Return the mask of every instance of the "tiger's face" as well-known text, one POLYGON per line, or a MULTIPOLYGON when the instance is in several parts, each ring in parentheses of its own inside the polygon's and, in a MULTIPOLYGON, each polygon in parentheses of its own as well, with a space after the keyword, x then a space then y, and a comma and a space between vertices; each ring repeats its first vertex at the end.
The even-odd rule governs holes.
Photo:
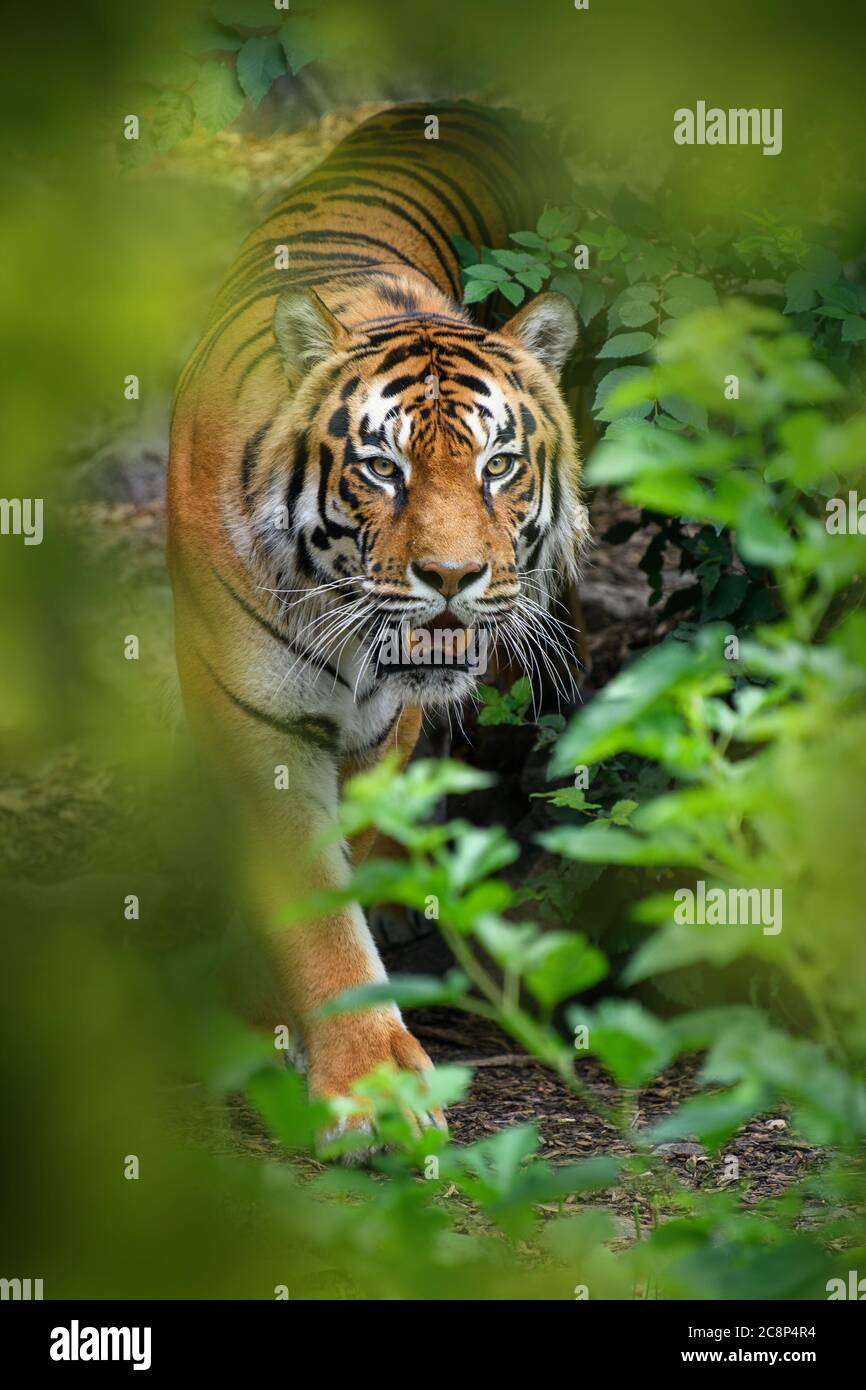
POLYGON ((303 458, 303 477, 298 477, 298 449, 287 488, 296 492, 290 524, 300 582, 320 586, 329 606, 339 615, 331 626, 335 641, 355 629, 378 676, 397 684, 413 702, 461 699, 480 675, 495 639, 525 662, 534 635, 552 624, 547 602, 553 583, 572 573, 585 518, 577 490, 578 465, 571 424, 556 377, 577 336, 573 309, 564 297, 546 294, 535 301, 500 332, 486 331, 457 316, 404 314, 348 332, 309 296, 294 296, 277 313, 276 332, 289 362, 313 358, 315 365, 298 383, 291 419, 303 458))

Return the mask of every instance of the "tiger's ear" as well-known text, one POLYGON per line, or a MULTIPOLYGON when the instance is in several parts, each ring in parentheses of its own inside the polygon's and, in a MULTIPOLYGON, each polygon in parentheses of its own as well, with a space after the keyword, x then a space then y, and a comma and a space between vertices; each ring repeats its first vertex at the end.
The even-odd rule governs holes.
POLYGON ((277 302, 274 314, 273 329, 288 375, 294 379, 302 377, 314 367, 345 347, 349 340, 349 333, 330 311, 314 290, 302 291, 288 291, 277 302))
POLYGON ((578 324, 574 309, 570 301, 562 294, 552 292, 539 295, 511 318, 502 330, 503 334, 516 338, 525 349, 545 366, 558 375, 576 343, 578 335, 578 324))

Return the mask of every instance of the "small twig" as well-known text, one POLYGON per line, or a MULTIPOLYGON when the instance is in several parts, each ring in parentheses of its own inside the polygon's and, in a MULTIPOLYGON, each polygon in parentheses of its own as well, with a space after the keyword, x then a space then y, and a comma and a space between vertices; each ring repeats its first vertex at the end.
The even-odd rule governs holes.
POLYGON ((477 1058, 459 1058, 453 1059, 456 1064, 474 1067, 505 1067, 527 1065, 543 1066, 544 1064, 532 1055, 522 1054, 501 1054, 492 1056, 477 1058))

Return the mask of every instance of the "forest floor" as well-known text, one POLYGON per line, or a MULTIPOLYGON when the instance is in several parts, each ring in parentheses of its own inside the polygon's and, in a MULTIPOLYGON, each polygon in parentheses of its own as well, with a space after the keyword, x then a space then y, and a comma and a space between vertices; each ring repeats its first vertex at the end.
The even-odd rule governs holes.
MULTIPOLYGON (((448 1108, 450 1138, 458 1146, 489 1138, 505 1127, 533 1125, 539 1134, 538 1155, 554 1167, 601 1155, 626 1157, 630 1146, 616 1127, 573 1093, 551 1071, 519 1050, 495 1025, 453 1010, 439 1008, 414 1010, 409 1023, 437 1065, 468 1065, 475 1073, 464 1099, 448 1108)), ((656 1177, 652 1202, 642 1193, 639 1180, 630 1180, 607 1190, 540 1206, 543 1214, 552 1215, 577 1206, 605 1207, 613 1218, 617 1242, 625 1244, 678 1210, 677 1192, 719 1189, 743 1184, 743 1206, 777 1196, 820 1166, 825 1153, 792 1137, 783 1114, 766 1114, 753 1119, 724 1145, 723 1153, 709 1153, 698 1143, 685 1140, 656 1145, 651 1152, 667 1168, 667 1179, 656 1177)), ((698 1057, 679 1061, 649 1085, 628 1095, 628 1127, 637 1134, 659 1121, 694 1094, 698 1057)), ((196 1142, 216 1144, 220 1151, 280 1160, 284 1155, 278 1142, 270 1137, 247 1101, 238 1095, 231 1100, 228 1140, 224 1126, 217 1122, 210 1137, 197 1130, 196 1142)), ((623 1098, 595 1060, 588 1056, 579 1062, 578 1074, 594 1103, 607 1108, 623 1098)), ((452 1188, 443 1195, 463 1206, 463 1225, 470 1230, 478 1219, 472 1204, 452 1188)), ((798 1224, 805 1229, 826 1215, 817 1200, 805 1203, 798 1224)), ((326 1166, 307 1157, 296 1161, 301 1176, 314 1176, 326 1166)))

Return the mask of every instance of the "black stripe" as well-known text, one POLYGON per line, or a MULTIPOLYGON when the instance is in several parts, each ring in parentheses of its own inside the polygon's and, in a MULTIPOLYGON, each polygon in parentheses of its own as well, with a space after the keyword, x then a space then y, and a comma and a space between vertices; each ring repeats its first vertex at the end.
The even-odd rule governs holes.
POLYGON ((269 346, 260 353, 249 362, 240 376, 234 390, 234 399, 238 400, 247 379, 254 370, 266 359, 273 356, 279 356, 279 349, 275 346, 269 346))
MULTIPOLYGON (((399 278, 397 272, 386 270, 381 263, 369 261, 359 268, 336 273, 313 271, 303 274, 295 274, 285 285, 274 287, 269 286, 252 295, 242 304, 224 310, 216 322, 211 324, 199 342, 183 370, 175 396, 177 401, 204 366, 230 324, 239 318, 261 300, 275 297, 283 289, 298 289, 314 287, 320 285, 337 285, 361 275, 366 276, 374 269, 376 277, 399 278)), ((274 273, 284 275, 284 271, 274 273)))
POLYGON ((399 720, 401 711, 398 711, 381 733, 370 742, 357 749, 350 750, 349 756, 354 757, 362 756, 372 751, 380 745, 389 735, 395 727, 399 720))
MULTIPOLYGON (((271 638, 289 650, 295 656, 304 656, 313 661, 313 655, 304 647, 299 648, 250 605, 216 569, 212 567, 215 576, 228 593, 247 615, 256 621, 268 634, 271 638)), ((348 690, 349 684, 329 662, 322 663, 319 658, 316 658, 318 665, 348 690)))
POLYGON ((508 184, 508 173, 500 170, 491 175, 491 159, 482 152, 471 151, 464 145, 439 140, 435 143, 440 151, 449 153, 462 160, 473 169, 485 187, 491 200, 498 210, 503 222, 503 231, 513 226, 523 211, 519 201, 512 192, 508 184))
POLYGON ((224 372, 228 370, 240 354, 262 337, 273 332, 270 324, 250 335, 250 336, 237 346, 224 366, 224 372))
MULTIPOLYGON (((470 234, 468 226, 459 208, 453 203, 449 197, 413 169, 410 176, 440 202, 443 207, 450 213, 462 235, 469 238, 470 234)), ((408 193, 400 189, 394 189, 403 197, 426 212, 432 219, 432 215, 420 200, 412 199, 408 193)), ((356 183, 371 184, 375 185, 375 180, 370 180, 355 178, 356 183)), ((362 164, 367 165, 369 161, 353 161, 351 165, 362 164)), ((326 162, 322 169, 329 171, 329 164, 326 162)), ((316 183, 317 179, 311 179, 310 183, 316 183)), ((351 182, 351 175, 345 181, 351 182)))
MULTIPOLYGON (((328 160, 325 167, 329 169, 344 167, 349 170, 356 168, 370 168, 381 175, 389 171, 412 180, 421 186, 429 189, 445 203, 445 196, 431 186, 426 176, 435 177, 452 189, 461 200, 475 223, 478 236, 482 244, 491 245, 492 236, 484 214, 459 182, 443 171, 433 166, 425 166, 423 175, 412 165, 405 162, 402 156, 391 151, 383 154, 377 159, 360 158, 348 152, 342 160, 328 160)), ((455 212, 464 235, 473 240, 465 223, 455 212)), ((449 209, 453 211, 453 205, 448 202, 449 209)))
POLYGON ((390 325, 415 323, 419 329, 425 328, 430 320, 447 326, 450 334, 458 335, 480 341, 487 336, 485 330, 472 323, 452 315, 436 311, 422 312, 415 311, 399 314, 383 315, 377 318, 366 321, 364 328, 368 341, 386 341, 401 334, 391 331, 390 325), (377 336, 368 330, 380 324, 385 326, 377 336))
POLYGON ((294 507, 303 490, 306 477, 306 469, 308 457, 308 443, 306 433, 298 437, 295 444, 295 450, 286 498, 286 503, 290 525, 294 522, 294 507))
POLYGON ((230 596, 250 618, 254 620, 271 638, 297 655, 301 654, 293 646, 292 642, 240 595, 228 581, 212 566, 213 573, 219 582, 230 596))
POLYGON ((261 444, 273 421, 269 420, 259 428, 253 436, 249 439, 244 447, 241 468, 241 482, 243 498, 245 509, 249 512, 252 502, 250 490, 253 472, 257 463, 261 444))
MULTIPOLYGON (((249 255, 239 260, 223 282, 217 296, 217 305, 227 299, 230 306, 239 294, 251 286, 260 284, 272 278, 280 277, 289 288, 296 276, 291 263, 287 269, 277 269, 270 261, 272 257, 261 257, 265 264, 258 264, 259 256, 252 259, 249 255)), ((350 268, 357 265, 374 268, 381 263, 375 258, 350 252, 322 251, 301 248, 293 251, 290 260, 321 261, 331 262, 338 268, 350 268)), ((293 241, 303 239, 304 233, 292 234, 293 241)))
POLYGON ((195 653, 216 685, 231 702, 246 715, 284 735, 298 739, 335 755, 339 750, 340 729, 337 722, 325 716, 305 715, 293 720, 283 720, 251 705, 231 691, 222 681, 198 649, 194 648, 195 653))
POLYGON ((413 215, 384 197, 368 197, 362 193, 327 193, 324 198, 324 203, 362 203, 369 207, 377 207, 407 223, 418 235, 422 236, 441 266, 448 283, 448 287, 455 297, 460 297, 460 286, 455 274, 442 253, 443 246, 459 268, 460 262, 450 240, 431 216, 430 220, 434 223, 443 244, 438 243, 413 215))
POLYGON ((328 445, 322 442, 319 451, 319 464, 318 509, 323 525, 327 528, 328 521, 327 512, 327 490, 331 469, 333 465, 333 454, 328 445))

